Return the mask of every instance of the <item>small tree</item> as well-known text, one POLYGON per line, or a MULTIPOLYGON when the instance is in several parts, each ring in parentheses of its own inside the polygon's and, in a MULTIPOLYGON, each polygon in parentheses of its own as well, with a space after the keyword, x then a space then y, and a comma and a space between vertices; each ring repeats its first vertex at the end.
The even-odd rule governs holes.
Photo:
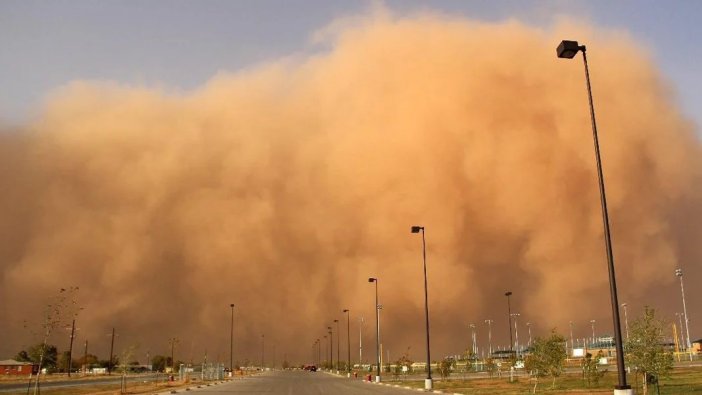
MULTIPOLYGON (((47 343, 49 338, 54 330, 65 325, 69 319, 74 319, 82 308, 78 307, 76 295, 78 287, 60 288, 57 295, 51 298, 46 307, 45 313, 41 327, 43 334, 43 340, 38 350, 38 373, 35 380, 34 387, 34 395, 39 394, 39 379, 43 367, 51 368, 55 368, 58 356, 55 347, 52 348, 55 355, 53 361, 53 366, 48 365, 51 361, 46 361, 46 352, 51 350, 47 348, 47 343)), ((31 348, 28 354, 34 360, 31 348)), ((25 321, 25 328, 30 325, 25 321)))
POLYGON ((450 375, 453 367, 455 367, 455 359, 451 357, 447 357, 443 359, 439 365, 439 372, 442 378, 448 378, 450 375))
POLYGON ((165 367, 166 367, 168 362, 168 358, 166 356, 160 355, 156 355, 151 358, 152 370, 159 372, 161 372, 165 371, 165 367))
POLYGON ((58 360, 58 354, 57 347, 54 345, 43 343, 39 343, 29 348, 28 353, 29 358, 33 363, 37 364, 41 364, 40 368, 46 368, 48 372, 56 369, 58 360))
POLYGON ((597 385, 602 377, 603 377, 607 370, 599 370, 599 360, 604 357, 603 351, 599 350, 597 355, 593 358, 592 353, 587 353, 585 357, 582 362, 583 378, 585 381, 588 388, 593 384, 597 385))
POLYGON ((625 355, 628 365, 635 369, 636 374, 642 374, 642 386, 644 395, 647 393, 647 384, 650 374, 659 377, 668 377, 669 373, 673 366, 673 356, 671 352, 666 351, 663 345, 663 322, 655 317, 655 310, 645 305, 643 316, 639 317, 630 325, 630 335, 629 339, 625 344, 625 355))
POLYGON ((555 387, 555 379, 560 376, 563 371, 567 354, 565 344, 565 338, 553 330, 548 338, 542 338, 538 337, 533 341, 531 354, 526 358, 525 365, 526 368, 536 380, 533 391, 534 393, 538 384, 538 378, 550 376, 552 379, 551 389, 555 387))
POLYGON ((495 359, 489 358, 485 361, 485 368, 487 371, 488 375, 492 378, 497 370, 498 367, 494 360, 495 359))

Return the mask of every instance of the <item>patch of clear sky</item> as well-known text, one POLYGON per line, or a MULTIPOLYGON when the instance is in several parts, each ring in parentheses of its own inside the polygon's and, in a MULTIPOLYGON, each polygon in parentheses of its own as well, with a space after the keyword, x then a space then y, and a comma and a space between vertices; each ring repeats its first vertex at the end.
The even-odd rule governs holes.
POLYGON ((684 112, 702 126, 702 80, 698 76, 698 65, 702 63, 702 48, 695 43, 701 32, 702 2, 694 0, 661 1, 607 0, 575 1, 471 0, 389 0, 382 2, 337 0, 308 0, 299 2, 283 0, 172 0, 166 1, 144 0, 125 1, 119 0, 60 0, 46 1, 24 0, 2 0, 0 6, 0 122, 21 123, 37 111, 45 95, 53 89, 73 80, 88 79, 188 90, 199 86, 219 71, 234 71, 269 59, 315 50, 309 39, 311 34, 337 18, 363 13, 380 3, 399 15, 426 9, 448 14, 489 21, 515 18, 530 24, 548 26, 556 15, 569 15, 604 27, 625 30, 651 52, 654 59, 677 91, 684 112))

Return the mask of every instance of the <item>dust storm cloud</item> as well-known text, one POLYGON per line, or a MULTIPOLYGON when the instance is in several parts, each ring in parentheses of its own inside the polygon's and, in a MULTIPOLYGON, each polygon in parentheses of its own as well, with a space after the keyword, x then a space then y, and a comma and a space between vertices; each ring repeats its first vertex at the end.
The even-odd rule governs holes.
MULTIPOLYGON (((660 298, 675 301, 673 269, 700 259, 694 240, 700 236, 700 148, 692 125, 678 113, 673 95, 647 55, 620 32, 595 33, 588 26, 557 25, 548 31, 516 22, 488 23, 428 15, 405 17, 367 17, 335 30, 324 53, 296 56, 217 75, 195 92, 178 93, 106 82, 75 81, 49 96, 43 114, 24 130, 1 133, 0 255, 2 299, 3 330, 0 350, 7 358, 36 340, 20 328, 22 319, 40 320, 43 301, 60 287, 80 286, 79 340, 90 339, 95 353, 106 355, 110 328, 116 326, 121 347, 138 345, 140 354, 166 353, 168 337, 181 338, 176 358, 228 360, 230 303, 236 303, 235 359, 258 361, 262 333, 268 350, 276 344, 277 360, 309 358, 313 342, 335 318, 345 321, 341 309, 351 308, 354 333, 360 314, 366 318, 365 342, 372 345, 373 291, 368 276, 380 277, 383 341, 393 360, 406 350, 421 358, 423 300, 420 238, 408 232, 415 223, 426 227, 434 355, 440 356, 467 348, 466 323, 493 318, 497 329, 506 326, 504 291, 514 291, 513 309, 540 331, 594 318, 606 329, 610 314, 599 202, 582 62, 556 59, 555 47, 561 39, 578 39, 588 44, 612 224, 621 294, 632 304, 656 304, 660 298)), ((507 330, 494 329, 495 344, 506 345, 507 330)), ((66 341, 62 333, 52 339, 61 349, 66 341)), ((363 351, 372 360, 372 346, 363 351)))

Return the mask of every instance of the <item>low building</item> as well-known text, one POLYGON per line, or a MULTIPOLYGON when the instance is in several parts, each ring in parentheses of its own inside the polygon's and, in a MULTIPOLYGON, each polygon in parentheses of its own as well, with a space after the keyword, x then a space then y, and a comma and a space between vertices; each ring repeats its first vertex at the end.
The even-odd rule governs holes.
POLYGON ((699 339, 692 342, 692 346, 693 352, 698 354, 702 353, 702 339, 699 339))
POLYGON ((4 360, 0 361, 0 374, 7 376, 10 375, 27 375, 34 374, 38 372, 38 365, 28 362, 22 362, 9 359, 11 360, 4 360))

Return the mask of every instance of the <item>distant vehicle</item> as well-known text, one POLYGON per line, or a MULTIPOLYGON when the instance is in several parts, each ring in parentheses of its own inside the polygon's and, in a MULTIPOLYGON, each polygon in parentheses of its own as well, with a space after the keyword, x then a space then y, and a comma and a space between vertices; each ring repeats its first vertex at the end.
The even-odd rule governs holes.
POLYGON ((317 367, 314 365, 306 365, 305 367, 304 365, 304 370, 306 370, 310 371, 315 372, 317 371, 317 367))

